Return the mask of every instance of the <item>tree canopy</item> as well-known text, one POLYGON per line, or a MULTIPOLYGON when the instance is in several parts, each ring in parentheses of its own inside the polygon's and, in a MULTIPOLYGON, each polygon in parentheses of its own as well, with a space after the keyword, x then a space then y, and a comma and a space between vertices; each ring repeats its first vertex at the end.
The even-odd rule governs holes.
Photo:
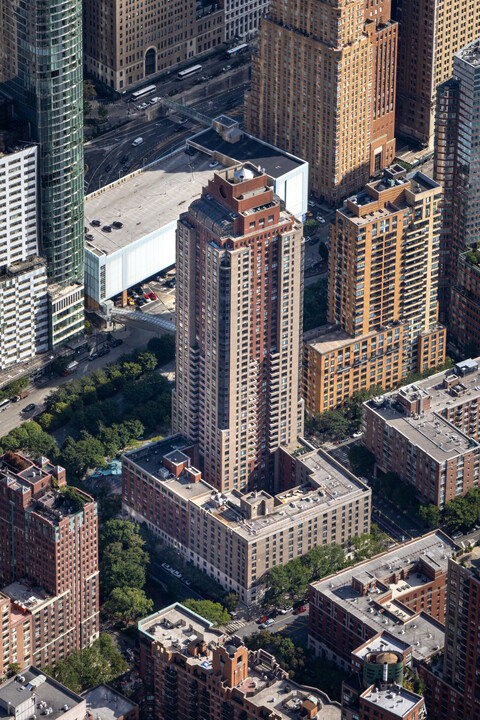
POLYGON ((136 587, 121 586, 113 588, 108 600, 102 608, 116 619, 124 622, 127 624, 134 621, 139 618, 149 615, 153 609, 153 602, 148 598, 143 590, 136 587))
POLYGON ((75 651, 65 658, 57 661, 55 667, 49 666, 44 668, 45 672, 75 692, 80 693, 101 682, 109 682, 128 670, 128 666, 125 660, 116 647, 111 637, 106 634, 102 634, 90 647, 75 651))
POLYGON ((230 615, 223 605, 217 602, 213 602, 209 600, 197 600, 190 598, 182 601, 183 605, 207 620, 208 620, 217 626, 224 625, 232 619, 230 615))

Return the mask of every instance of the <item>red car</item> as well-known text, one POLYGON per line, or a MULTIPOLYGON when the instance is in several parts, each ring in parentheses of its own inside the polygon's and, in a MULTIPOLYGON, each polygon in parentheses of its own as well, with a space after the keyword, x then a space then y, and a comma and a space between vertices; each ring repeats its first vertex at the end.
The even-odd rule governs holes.
POLYGON ((157 297, 154 292, 151 292, 149 295, 150 299, 153 300, 157 300, 157 297))
POLYGON ((293 611, 293 615, 298 615, 306 611, 307 608, 304 606, 300 606, 293 611))
POLYGON ((267 617, 265 616, 260 616, 256 621, 257 624, 261 624, 265 622, 267 619, 267 617))

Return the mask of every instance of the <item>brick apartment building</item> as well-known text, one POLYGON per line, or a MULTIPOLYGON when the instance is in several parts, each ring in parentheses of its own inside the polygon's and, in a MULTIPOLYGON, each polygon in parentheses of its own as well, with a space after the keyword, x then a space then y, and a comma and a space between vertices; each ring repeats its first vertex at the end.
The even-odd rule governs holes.
POLYGON ((311 585, 309 613, 309 646, 318 654, 333 660, 347 670, 350 664, 352 651, 385 630, 411 646, 413 662, 427 661, 444 646, 444 625, 448 559, 456 549, 455 544, 440 531, 435 531, 407 543, 311 585))
POLYGON ((310 168, 310 186, 313 192, 333 204, 338 204, 342 198, 360 189, 370 177, 392 162, 395 154, 394 122, 397 39, 397 24, 390 19, 390 0, 374 4, 357 0, 331 3, 324 0, 312 4, 305 0, 287 3, 272 0, 267 18, 261 24, 258 53, 252 59, 252 86, 247 98, 246 121, 248 132, 307 160, 310 168))
POLYGON ((443 507, 445 503, 465 494, 469 488, 478 486, 479 480, 480 445, 478 441, 480 426, 479 404, 480 400, 480 374, 478 360, 461 361, 454 368, 368 401, 364 405, 364 441, 367 448, 374 454, 377 467, 384 472, 396 472, 404 482, 414 486, 421 501, 443 507))
POLYGON ((412 647, 389 632, 380 632, 352 652, 351 661, 351 675, 342 682, 342 720, 370 720, 371 716, 379 720, 419 720, 425 716, 425 703, 423 697, 403 687, 404 669, 412 667, 412 647))
POLYGON ((340 405, 356 391, 378 386, 388 389, 398 385, 407 374, 438 366, 445 361, 446 329, 438 323, 438 308, 437 297, 441 186, 421 172, 406 173, 402 167, 395 165, 385 171, 383 178, 367 184, 362 192, 349 198, 337 212, 331 228, 331 244, 329 258, 328 324, 304 335, 303 392, 307 410, 312 413, 320 413, 340 405))
POLYGON ((465 252, 458 255, 456 281, 451 290, 449 313, 450 320, 449 325, 456 347, 464 351, 464 358, 480 353, 480 267, 477 261, 476 255, 470 252, 465 252))
POLYGON ((278 664, 273 656, 263 650, 249 652, 240 638, 224 635, 203 618, 177 603, 139 622, 140 659, 140 674, 146 685, 153 692, 154 704, 147 716, 153 720, 174 720, 188 717, 194 720, 202 718, 217 718, 227 720, 341 720, 340 704, 330 701, 324 693, 311 687, 304 687, 289 679, 288 675, 278 664))
POLYGON ((429 718, 433 720, 442 720, 447 717, 452 720, 478 720, 480 716, 480 683, 478 670, 480 652, 478 630, 479 625, 480 571, 480 548, 476 547, 472 551, 461 556, 457 561, 449 559, 447 600, 445 626, 445 644, 444 653, 430 666, 422 664, 419 669, 425 684, 424 694, 429 718))
POLYGON ((98 635, 99 611, 98 588, 97 512, 93 498, 77 489, 72 493, 67 490, 65 470, 43 458, 35 463, 16 453, 6 452, 0 459, 0 605, 3 645, 0 668, 3 673, 10 663, 16 662, 22 667, 32 664, 43 666, 54 662, 76 649, 88 646, 98 635))
POLYGON ((260 602, 264 591, 261 580, 267 570, 304 554, 314 546, 336 542, 344 547, 352 536, 370 531, 371 490, 324 453, 299 446, 296 454, 281 450, 283 486, 274 496, 262 491, 221 493, 204 481, 195 466, 195 448, 181 436, 177 435, 144 448, 127 453, 122 458, 122 492, 123 508, 132 519, 145 523, 162 541, 176 549, 183 557, 208 574, 227 589, 237 592, 242 602, 248 604, 260 602))
POLYGON ((154 3, 135 0, 125 3, 121 0, 107 0, 100 4, 95 0, 84 0, 83 9, 84 57, 86 72, 120 93, 160 74, 165 74, 172 68, 194 62, 223 44, 225 31, 223 4, 215 0, 200 2, 193 0, 178 0, 173 4, 165 2, 154 3))
POLYGON ((278 448, 295 442, 303 431, 303 401, 301 397, 300 372, 302 317, 303 239, 302 225, 275 196, 262 169, 251 163, 218 171, 201 194, 181 216, 177 224, 176 345, 176 385, 173 395, 173 430, 184 434, 198 446, 200 468, 206 480, 220 491, 273 488, 278 466, 278 448))

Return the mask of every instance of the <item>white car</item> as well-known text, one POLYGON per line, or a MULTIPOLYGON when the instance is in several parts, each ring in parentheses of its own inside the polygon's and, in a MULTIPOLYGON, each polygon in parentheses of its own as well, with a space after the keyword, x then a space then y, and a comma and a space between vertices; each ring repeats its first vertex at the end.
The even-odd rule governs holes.
POLYGON ((321 223, 325 223, 325 219, 321 216, 317 215, 319 216, 316 216, 316 220, 321 223))
POLYGON ((209 168, 214 168, 218 166, 219 164, 219 162, 217 161, 211 161, 213 162, 209 163, 209 168))
POLYGON ((287 614, 292 611, 293 608, 290 606, 285 606, 285 607, 279 610, 279 614, 283 615, 287 614))
POLYGON ((269 627, 274 624, 274 619, 270 618, 263 623, 259 625, 260 630, 261 629, 265 629, 269 627))
POLYGON ((148 104, 144 102, 140 104, 139 107, 142 110, 146 109, 148 106, 148 104))
POLYGON ((162 99, 159 97, 152 97, 150 101, 150 105, 153 105, 160 101, 162 99))

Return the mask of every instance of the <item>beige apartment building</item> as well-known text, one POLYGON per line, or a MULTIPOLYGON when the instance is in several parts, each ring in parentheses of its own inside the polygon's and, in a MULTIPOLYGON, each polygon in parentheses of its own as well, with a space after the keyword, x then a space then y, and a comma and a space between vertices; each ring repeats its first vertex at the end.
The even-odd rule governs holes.
POLYGON ((367 184, 362 192, 349 198, 337 212, 332 226, 329 262, 328 324, 306 335, 304 346, 304 396, 308 412, 317 413, 339 406, 356 391, 378 386, 388 389, 400 383, 407 374, 438 366, 445 361, 445 328, 437 323, 438 311, 437 295, 441 186, 421 172, 408 174, 397 164, 385 171, 383 178, 367 184))
POLYGON ((285 209, 269 185, 267 176, 260 167, 247 163, 216 172, 201 194, 180 217, 177 228, 176 258, 177 266, 176 302, 177 318, 176 345, 176 385, 173 395, 173 429, 186 435, 192 443, 198 443, 200 464, 205 480, 221 491, 263 488, 272 490, 278 468, 276 452, 279 447, 294 444, 303 431, 303 401, 301 397, 300 376, 303 258, 303 228, 301 223, 285 209))
POLYGON ((122 497, 124 510, 134 521, 143 522, 165 543, 172 546, 187 559, 226 588, 237 593, 244 604, 257 604, 263 597, 262 577, 270 568, 301 556, 313 547, 335 542, 345 547, 352 536, 370 531, 371 490, 322 451, 316 451, 305 445, 297 446, 295 453, 280 449, 283 486, 274 496, 263 490, 242 494, 236 491, 220 493, 204 480, 194 464, 199 457, 196 448, 179 434, 127 454, 122 457, 122 497))
POLYGON ((246 123, 250 133, 307 160, 310 167, 310 185, 313 192, 333 204, 362 187, 370 177, 392 162, 395 151, 394 127, 397 26, 390 18, 390 2, 339 1, 334 3, 323 0, 312 4, 306 0, 284 3, 279 0, 272 0, 268 17, 262 21, 257 54, 252 58, 252 86, 247 98, 246 123))
POLYGON ((120 93, 178 66, 194 63, 197 59, 221 46, 224 40, 224 11, 219 0, 200 2, 193 0, 176 0, 172 3, 162 0, 106 0, 100 3, 95 0, 84 0, 83 7, 84 56, 86 72, 120 93))
POLYGON ((435 124, 435 110, 438 86, 451 77, 454 54, 463 47, 480 36, 480 5, 477 0, 397 0, 395 18, 398 22, 397 99, 396 129, 398 133, 413 138, 423 145, 433 148, 435 124))

